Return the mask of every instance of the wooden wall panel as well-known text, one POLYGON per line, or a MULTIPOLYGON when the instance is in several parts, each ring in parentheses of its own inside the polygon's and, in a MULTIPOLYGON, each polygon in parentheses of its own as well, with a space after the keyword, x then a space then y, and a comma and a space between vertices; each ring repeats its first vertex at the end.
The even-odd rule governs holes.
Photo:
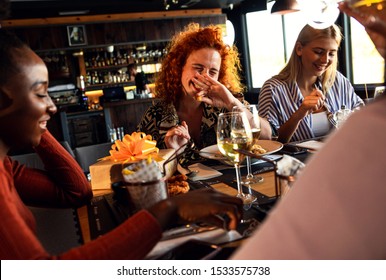
POLYGON ((140 43, 150 41, 167 41, 177 32, 181 31, 186 25, 192 22, 196 22, 201 25, 216 24, 225 24, 226 19, 226 15, 220 14, 218 15, 211 15, 195 17, 185 17, 143 20, 133 21, 96 23, 85 23, 86 34, 87 38, 87 45, 70 47, 68 42, 67 29, 67 25, 55 25, 22 27, 5 27, 15 31, 19 37, 28 43, 33 50, 40 51, 76 49, 81 49, 114 44, 127 44, 140 43))

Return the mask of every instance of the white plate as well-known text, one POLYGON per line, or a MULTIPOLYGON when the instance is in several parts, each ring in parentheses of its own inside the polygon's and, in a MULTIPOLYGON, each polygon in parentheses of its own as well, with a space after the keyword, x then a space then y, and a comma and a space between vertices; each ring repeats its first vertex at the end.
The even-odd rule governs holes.
MULTIPOLYGON (((226 160, 226 157, 221 154, 217 145, 213 145, 202 149, 199 153, 201 157, 210 159, 221 160, 226 160)), ((274 153, 282 149, 283 145, 282 143, 276 141, 266 140, 259 140, 258 143, 261 147, 267 151, 266 153, 259 155, 266 155, 274 153)))

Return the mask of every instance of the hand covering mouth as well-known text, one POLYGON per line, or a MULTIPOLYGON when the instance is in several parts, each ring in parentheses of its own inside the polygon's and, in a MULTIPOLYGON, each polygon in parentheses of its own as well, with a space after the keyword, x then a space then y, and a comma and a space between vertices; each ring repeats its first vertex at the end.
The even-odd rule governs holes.
POLYGON ((201 87, 197 85, 193 82, 190 82, 191 86, 193 87, 196 92, 197 93, 203 90, 202 87, 201 87))

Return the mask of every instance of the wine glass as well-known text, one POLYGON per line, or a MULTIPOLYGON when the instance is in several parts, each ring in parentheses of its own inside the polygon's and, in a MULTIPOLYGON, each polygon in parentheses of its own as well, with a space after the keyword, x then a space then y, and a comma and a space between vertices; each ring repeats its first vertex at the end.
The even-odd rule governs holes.
POLYGON ((297 0, 301 10, 307 19, 308 24, 314 28, 319 29, 323 29, 328 27, 332 25, 337 19, 339 15, 338 3, 343 1, 347 2, 351 7, 360 11, 364 14, 370 14, 379 16, 385 8, 385 4, 386 0, 297 0))
MULTIPOLYGON (((232 111, 235 112, 239 112, 245 110, 249 111, 252 114, 248 115, 247 115, 251 129, 252 133, 252 142, 250 146, 250 151, 252 149, 253 145, 257 144, 257 143, 259 139, 261 130, 260 123, 260 118, 259 118, 257 106, 253 104, 249 104, 251 105, 245 105, 241 107, 235 106, 233 107, 232 111)), ((242 184, 248 185, 263 182, 264 178, 260 176, 254 176, 252 172, 251 163, 251 158, 248 156, 246 156, 247 170, 247 175, 244 177, 242 177, 242 184)))
POLYGON ((217 137, 217 144, 221 153, 226 156, 229 161, 233 163, 236 171, 237 189, 237 196, 243 200, 243 204, 250 204, 258 198, 249 193, 245 194, 242 190, 240 168, 240 163, 244 160, 245 156, 235 151, 234 149, 243 149, 248 150, 252 142, 252 132, 245 112, 229 112, 227 113, 221 113, 218 118, 217 129, 216 133, 217 137))
POLYGON ((384 19, 386 19, 385 11, 386 7, 386 0, 346 0, 344 1, 348 2, 351 7, 363 13, 363 15, 371 15, 380 17, 384 19))

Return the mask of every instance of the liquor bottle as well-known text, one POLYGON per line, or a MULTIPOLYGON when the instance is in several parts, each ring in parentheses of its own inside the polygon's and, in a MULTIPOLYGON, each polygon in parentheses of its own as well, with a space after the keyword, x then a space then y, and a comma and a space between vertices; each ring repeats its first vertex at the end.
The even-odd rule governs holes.
POLYGON ((85 94, 85 84, 84 77, 81 75, 78 80, 78 88, 80 92, 79 97, 80 98, 79 103, 82 110, 88 110, 88 98, 85 94))

